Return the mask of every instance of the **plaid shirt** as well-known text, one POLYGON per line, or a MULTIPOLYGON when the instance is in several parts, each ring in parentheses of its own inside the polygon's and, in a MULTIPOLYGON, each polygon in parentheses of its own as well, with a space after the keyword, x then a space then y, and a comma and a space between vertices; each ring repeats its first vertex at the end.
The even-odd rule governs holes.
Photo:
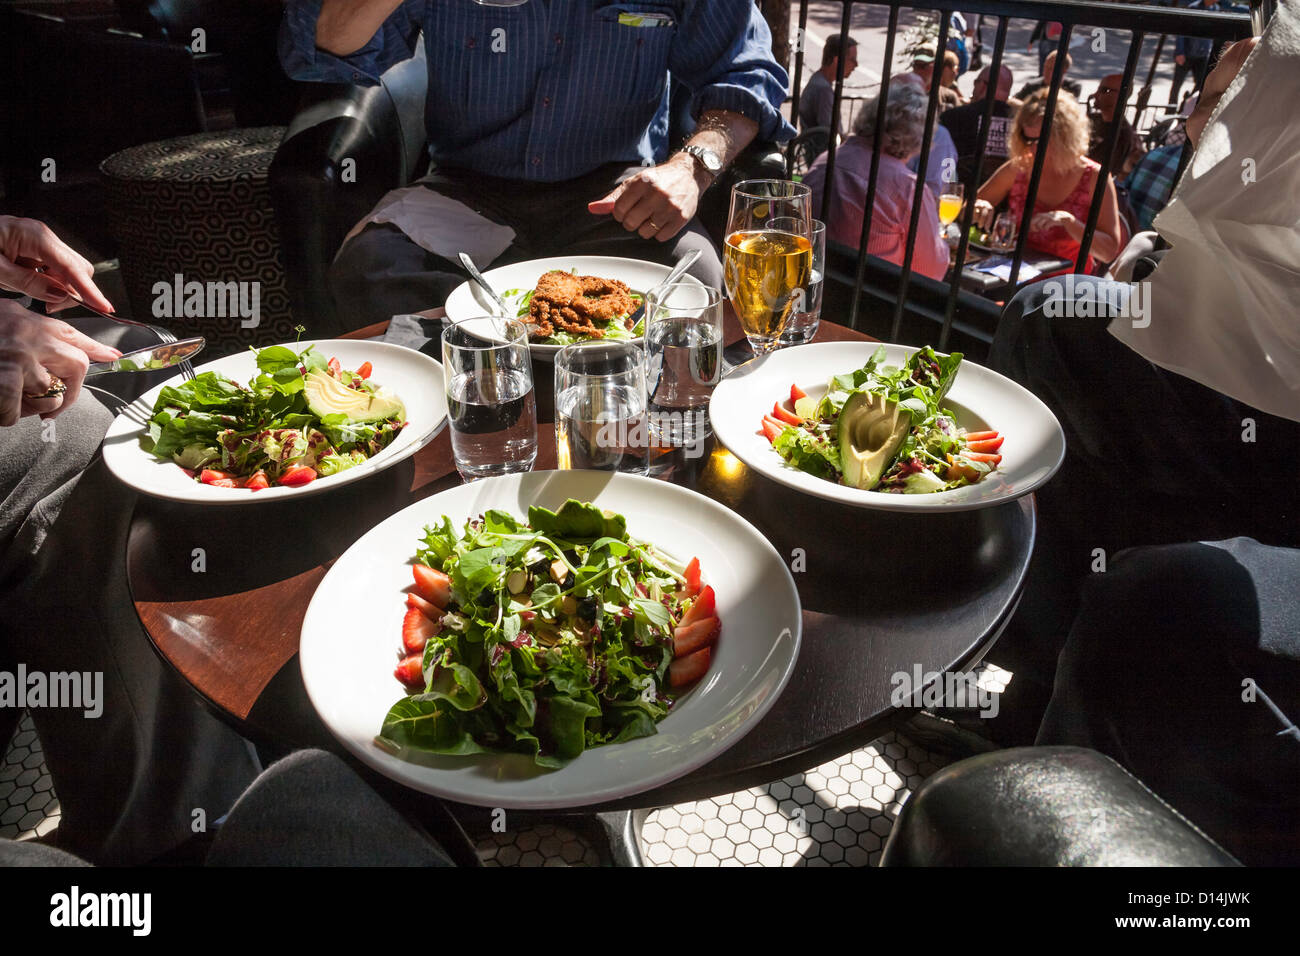
POLYGON ((1129 175, 1122 185, 1128 190, 1130 206, 1136 217, 1139 231, 1152 229, 1152 220, 1167 204, 1172 190, 1182 151, 1182 144, 1158 147, 1147 153, 1129 175))

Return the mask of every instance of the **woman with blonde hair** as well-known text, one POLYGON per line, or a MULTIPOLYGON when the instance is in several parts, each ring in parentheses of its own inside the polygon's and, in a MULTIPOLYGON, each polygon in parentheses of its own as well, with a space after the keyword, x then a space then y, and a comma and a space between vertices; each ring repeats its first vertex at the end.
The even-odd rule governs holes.
MULTIPOLYGON (((1076 261, 1100 167, 1087 156, 1091 129, 1084 109, 1072 95, 1062 89, 1058 96, 1048 147, 1026 241, 1035 250, 1076 261)), ((1027 187, 1042 129, 1048 90, 1039 90, 1024 102, 1014 118, 1009 141, 1010 158, 978 190, 975 217, 982 229, 989 229, 994 209, 1005 201, 1017 226, 1023 214, 1027 187)), ((1115 187, 1108 174, 1101 209, 1084 272, 1094 273, 1096 262, 1111 262, 1122 249, 1122 229, 1115 187)))

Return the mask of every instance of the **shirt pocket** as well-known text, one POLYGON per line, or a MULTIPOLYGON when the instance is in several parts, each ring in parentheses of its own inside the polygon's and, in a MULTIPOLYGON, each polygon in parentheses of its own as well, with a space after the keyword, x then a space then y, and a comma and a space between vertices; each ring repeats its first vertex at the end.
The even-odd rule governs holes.
POLYGON ((612 100, 632 105, 656 104, 662 99, 667 82, 671 49, 678 32, 676 4, 665 2, 608 3, 595 11, 589 51, 585 51, 584 61, 592 71, 592 89, 607 91, 612 100))
POLYGON ((429 110, 440 120, 441 132, 457 139, 473 140, 478 132, 499 127, 501 117, 517 117, 526 111, 535 85, 535 73, 531 67, 536 57, 527 40, 537 32, 526 7, 486 7, 469 0, 445 0, 431 5, 425 28, 430 71, 429 110))

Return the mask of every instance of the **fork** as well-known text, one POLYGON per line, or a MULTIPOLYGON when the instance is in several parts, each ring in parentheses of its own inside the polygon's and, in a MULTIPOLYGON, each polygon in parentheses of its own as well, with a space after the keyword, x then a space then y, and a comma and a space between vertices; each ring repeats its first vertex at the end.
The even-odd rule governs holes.
MULTIPOLYGON (((135 320, 123 318, 88 305, 80 294, 57 278, 46 271, 44 267, 38 267, 35 271, 39 272, 48 281, 90 312, 118 323, 144 328, 152 332, 159 340, 160 344, 174 344, 179 340, 172 332, 164 328, 135 320)), ((193 380, 195 376, 191 362, 187 360, 180 363, 182 377, 186 380, 193 380)))

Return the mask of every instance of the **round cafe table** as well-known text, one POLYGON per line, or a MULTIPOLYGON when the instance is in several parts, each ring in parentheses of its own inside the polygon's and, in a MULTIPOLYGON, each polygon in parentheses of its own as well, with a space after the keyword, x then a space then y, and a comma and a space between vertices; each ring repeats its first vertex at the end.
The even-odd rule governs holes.
MULTIPOLYGON (((891 513, 846 507, 794 492, 755 473, 714 441, 702 457, 653 461, 651 470, 726 504, 757 527, 790 562, 803 608, 802 646, 794 674, 773 709, 747 736, 707 765, 669 784, 595 810, 653 807, 733 792, 796 773, 864 745, 914 711, 891 705, 892 674, 969 669, 993 643, 1017 603, 1035 539, 1035 508, 1031 497, 984 510, 928 515, 891 513)), ((368 529, 399 509, 459 483, 446 430, 413 457, 364 480, 315 496, 241 507, 197 507, 140 496, 128 538, 128 578, 137 612, 157 651, 213 709, 248 737, 282 751, 311 745, 345 754, 319 721, 305 693, 297 659, 300 628, 307 606, 331 563, 368 529)), ((537 366, 539 470, 556 468, 549 363, 537 366)), ((866 340, 858 333, 823 320, 815 341, 866 340)), ((744 339, 733 317, 727 316, 726 341, 744 339)), ((363 338, 383 330, 369 328, 353 335, 363 338)))

